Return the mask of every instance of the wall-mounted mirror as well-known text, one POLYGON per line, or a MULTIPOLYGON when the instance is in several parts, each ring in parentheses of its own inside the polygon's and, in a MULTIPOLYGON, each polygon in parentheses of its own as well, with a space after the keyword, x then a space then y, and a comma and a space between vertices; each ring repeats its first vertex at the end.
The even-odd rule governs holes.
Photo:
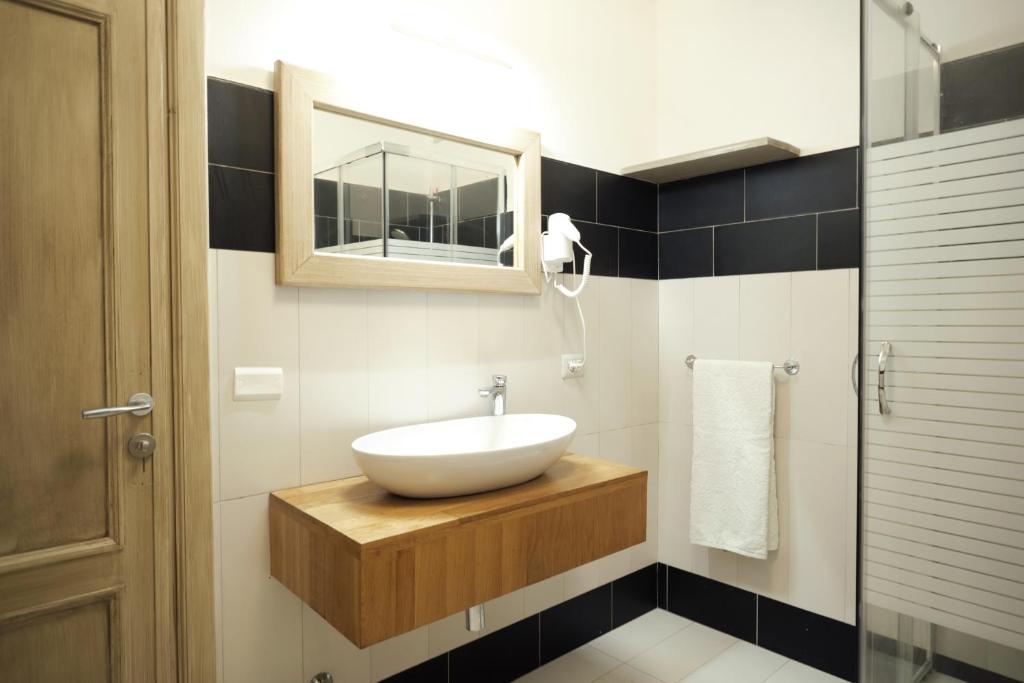
POLYGON ((537 293, 539 289, 539 136, 514 130, 490 140, 473 140, 347 109, 329 78, 279 62, 277 66, 278 243, 278 280, 281 284, 326 286, 397 287, 537 293))

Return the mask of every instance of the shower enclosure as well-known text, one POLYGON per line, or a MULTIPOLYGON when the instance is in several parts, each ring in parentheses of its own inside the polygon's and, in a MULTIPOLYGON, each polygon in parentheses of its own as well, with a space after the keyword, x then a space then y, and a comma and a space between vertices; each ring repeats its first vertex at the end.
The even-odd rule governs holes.
POLYGON ((866 120, 862 148, 864 231, 860 381, 861 483, 861 680, 882 683, 1024 680, 1024 4, 992 0, 922 0, 915 2, 864 1, 864 88, 866 120))

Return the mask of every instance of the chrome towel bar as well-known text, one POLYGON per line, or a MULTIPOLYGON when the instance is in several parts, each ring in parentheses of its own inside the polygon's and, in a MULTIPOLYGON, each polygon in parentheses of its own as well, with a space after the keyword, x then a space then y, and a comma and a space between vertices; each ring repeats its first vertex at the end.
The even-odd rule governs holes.
MULTIPOLYGON (((792 359, 788 359, 781 364, 773 364, 773 369, 780 369, 784 370, 786 374, 791 376, 795 375, 799 372, 800 366, 799 361, 792 359)), ((686 357, 685 362, 686 366, 692 370, 696 359, 695 355, 691 354, 686 357)))

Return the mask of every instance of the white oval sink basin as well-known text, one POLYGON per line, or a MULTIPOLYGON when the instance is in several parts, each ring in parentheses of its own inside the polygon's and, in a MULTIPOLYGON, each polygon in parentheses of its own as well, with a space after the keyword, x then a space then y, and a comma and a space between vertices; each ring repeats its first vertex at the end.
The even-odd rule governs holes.
POLYGON ((369 479, 394 494, 417 498, 447 497, 481 492, 514 485, 538 476, 550 467, 565 453, 576 430, 576 423, 568 417, 549 414, 511 414, 503 416, 474 417, 399 427, 369 434, 354 440, 352 447, 357 464, 369 479))

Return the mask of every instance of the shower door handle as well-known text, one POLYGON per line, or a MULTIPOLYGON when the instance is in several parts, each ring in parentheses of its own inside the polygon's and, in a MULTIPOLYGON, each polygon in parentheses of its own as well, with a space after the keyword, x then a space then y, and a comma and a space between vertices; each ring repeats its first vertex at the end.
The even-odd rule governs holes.
POLYGON ((888 341, 883 341, 880 346, 880 350, 878 358, 878 395, 879 411, 881 415, 887 415, 891 413, 891 409, 888 403, 886 396, 885 377, 887 360, 891 351, 891 345, 888 341))

